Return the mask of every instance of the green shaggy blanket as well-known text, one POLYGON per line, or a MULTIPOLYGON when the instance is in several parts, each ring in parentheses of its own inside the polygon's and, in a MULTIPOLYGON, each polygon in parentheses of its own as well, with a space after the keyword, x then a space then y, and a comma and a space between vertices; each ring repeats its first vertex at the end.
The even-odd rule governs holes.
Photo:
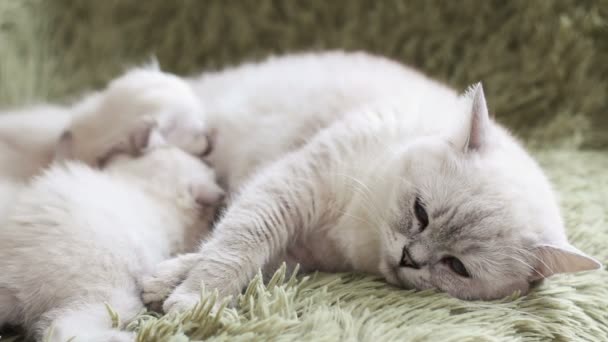
MULTIPOLYGON (((132 63, 142 62, 155 55, 165 69, 184 74, 286 51, 335 48, 368 50, 406 62, 460 89, 478 80, 483 80, 490 106, 498 118, 526 140, 554 182, 559 193, 572 243, 604 262, 608 262, 608 18, 608 1, 563 0, 559 1, 364 1, 274 1, 270 0, 138 1, 0 0, 0 107, 48 99, 57 101, 101 85, 132 63)), ((439 293, 406 291, 388 286, 377 278, 351 274, 329 275, 321 274, 287 280, 280 270, 269 285, 254 280, 235 308, 222 310, 216 318, 207 314, 214 297, 206 292, 200 306, 178 318, 144 315, 129 327, 139 331, 139 341, 205 339, 217 341, 321 340, 504 341, 521 340, 608 341, 608 273, 604 271, 553 277, 527 296, 494 302, 464 302, 439 293)))

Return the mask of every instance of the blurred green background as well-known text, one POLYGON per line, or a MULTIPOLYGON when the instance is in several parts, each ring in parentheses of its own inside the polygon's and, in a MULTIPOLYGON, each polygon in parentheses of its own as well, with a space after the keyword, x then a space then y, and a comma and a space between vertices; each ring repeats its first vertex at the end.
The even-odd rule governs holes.
POLYGON ((221 67, 272 54, 294 51, 329 49, 365 50, 388 56, 416 67, 458 89, 480 80, 484 82, 491 108, 500 121, 512 128, 532 145, 543 145, 594 148, 608 147, 608 0, 590 1, 586 0, 446 1, 361 0, 339 1, 316 0, 306 1, 244 0, 236 1, 214 0, 149 1, 1 0, 0 8, 0 107, 46 99, 57 100, 76 95, 86 89, 98 87, 133 63, 140 63, 156 55, 165 69, 183 74, 221 67))

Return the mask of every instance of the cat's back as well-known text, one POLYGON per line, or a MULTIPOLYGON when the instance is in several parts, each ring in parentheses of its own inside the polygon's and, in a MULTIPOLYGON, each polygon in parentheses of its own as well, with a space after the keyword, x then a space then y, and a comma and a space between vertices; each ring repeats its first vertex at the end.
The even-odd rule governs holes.
POLYGON ((218 72, 206 73, 190 80, 194 89, 201 99, 211 127, 216 130, 217 134, 214 151, 209 159, 231 188, 237 186, 257 167, 267 163, 304 144, 324 128, 347 115, 370 104, 396 98, 417 100, 424 94, 431 92, 454 96, 454 91, 414 70, 394 61, 365 53, 334 52, 304 53, 269 58, 259 63, 250 63, 218 72))

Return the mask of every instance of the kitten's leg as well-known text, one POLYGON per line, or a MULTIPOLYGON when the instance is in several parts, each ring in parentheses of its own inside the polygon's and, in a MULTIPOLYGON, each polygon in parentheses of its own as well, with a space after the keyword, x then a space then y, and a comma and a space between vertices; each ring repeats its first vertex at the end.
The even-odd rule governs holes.
MULTIPOLYGON (((237 295, 259 270, 282 253, 298 234, 303 234, 305 229, 318 225, 323 218, 322 214, 327 207, 325 192, 328 188, 323 186, 320 177, 321 162, 311 163, 311 155, 293 155, 280 161, 257 176, 231 205, 221 221, 217 225, 210 239, 201 246, 198 260, 185 279, 173 292, 163 305, 165 312, 186 310, 199 300, 201 282, 209 289, 217 289, 221 297, 237 295)), ((151 291, 151 284, 143 284, 151 298, 156 291, 155 299, 164 296, 182 276, 187 262, 175 260, 174 271, 165 271, 167 276, 180 275, 165 282, 166 287, 151 291)))
POLYGON ((127 322, 133 319, 143 309, 143 305, 136 294, 115 292, 108 304, 118 315, 121 321, 119 327, 114 327, 111 317, 104 303, 97 300, 80 301, 71 305, 55 309, 45 314, 35 327, 35 336, 38 341, 64 342, 70 340, 76 342, 80 341, 93 342, 105 342, 112 341, 121 342, 134 341, 135 336, 134 332, 121 331, 127 322))

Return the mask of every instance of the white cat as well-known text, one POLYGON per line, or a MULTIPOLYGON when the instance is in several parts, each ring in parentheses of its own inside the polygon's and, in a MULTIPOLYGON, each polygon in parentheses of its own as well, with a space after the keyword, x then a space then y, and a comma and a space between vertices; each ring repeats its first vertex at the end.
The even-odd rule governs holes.
POLYGON ((152 270, 157 263, 177 254, 193 250, 198 241, 208 233, 214 213, 223 193, 215 182, 214 172, 198 159, 174 147, 166 147, 145 150, 140 157, 134 159, 123 154, 112 156, 103 171, 94 169, 80 162, 70 162, 53 165, 19 192, 0 229, 0 327, 7 324, 24 326, 29 334, 37 340, 66 341, 73 337, 73 341, 133 341, 133 333, 112 329, 112 321, 105 304, 110 306, 121 316, 121 329, 144 308, 141 298, 141 277, 152 270))
POLYGON ((73 159, 82 161, 92 166, 102 166, 105 159, 114 154, 124 152, 134 153, 147 143, 138 133, 146 132, 145 128, 152 125, 158 128, 153 131, 152 143, 156 145, 171 144, 195 155, 203 156, 211 150, 210 132, 206 128, 204 111, 198 98, 188 84, 176 76, 162 72, 153 64, 145 67, 133 69, 111 82, 104 90, 87 95, 71 106, 39 105, 28 108, 1 112, 0 129, 0 179, 9 179, 17 182, 27 180, 55 160, 73 159))
POLYGON ((185 310, 198 300, 201 281, 224 296, 238 294, 259 268, 272 268, 282 260, 301 264, 305 270, 366 272, 383 276, 390 282, 408 288, 434 288, 463 299, 494 299, 519 291, 526 294, 533 282, 556 273, 598 269, 601 265, 568 243, 554 194, 540 168, 506 131, 489 118, 482 87, 478 84, 462 96, 446 87, 396 63, 372 55, 339 53, 291 55, 196 77, 189 81, 206 107, 208 129, 216 131, 214 150, 208 158, 223 183, 236 194, 210 237, 194 255, 161 263, 155 276, 144 281, 144 300, 151 302, 165 299, 164 311, 185 310))
MULTIPOLYGON (((215 132, 214 147, 207 159, 217 171, 219 179, 235 196, 210 238, 197 253, 160 263, 155 276, 144 280, 144 300, 151 302, 165 299, 165 311, 186 309, 198 300, 201 281, 226 296, 238 293, 259 268, 271 268, 282 260, 301 263, 305 270, 340 271, 360 271, 384 276, 388 281, 405 287, 436 288, 461 298, 497 298, 518 290, 525 293, 532 282, 558 272, 572 272, 599 268, 599 263, 568 244, 559 211, 550 186, 539 167, 507 133, 489 118, 481 85, 461 97, 451 89, 397 63, 367 54, 332 53, 291 55, 198 76, 188 80, 205 109, 205 130, 215 132)), ((119 107, 130 108, 129 96, 125 96, 119 107)))

